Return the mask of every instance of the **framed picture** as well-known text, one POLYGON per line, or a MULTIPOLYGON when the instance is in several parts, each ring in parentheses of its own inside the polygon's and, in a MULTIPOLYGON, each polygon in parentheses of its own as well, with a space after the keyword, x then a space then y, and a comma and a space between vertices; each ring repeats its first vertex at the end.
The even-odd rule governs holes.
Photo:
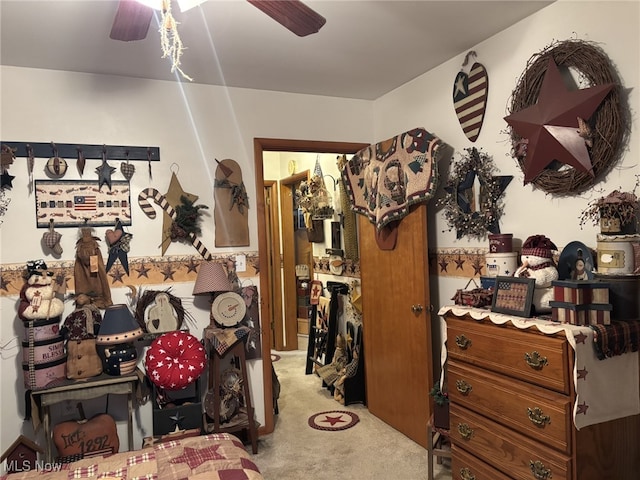
POLYGON ((535 279, 531 278, 516 277, 498 276, 496 278, 491 310, 495 312, 508 314, 523 317, 530 317, 533 297, 535 286, 535 279))
POLYGON ((52 219, 55 227, 104 226, 113 225, 117 217, 123 226, 131 226, 131 219, 130 188, 128 181, 111 181, 111 189, 107 186, 100 186, 98 181, 69 180, 35 180, 35 191, 37 228, 48 228, 52 219))

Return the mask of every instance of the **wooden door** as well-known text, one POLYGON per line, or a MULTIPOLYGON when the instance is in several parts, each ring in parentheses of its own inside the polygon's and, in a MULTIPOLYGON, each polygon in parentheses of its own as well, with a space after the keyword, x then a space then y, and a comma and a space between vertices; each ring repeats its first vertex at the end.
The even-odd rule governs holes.
POLYGON ((367 405, 371 413, 426 448, 426 428, 430 413, 430 399, 428 393, 433 383, 427 239, 427 216, 426 205, 420 205, 399 222, 396 248, 392 250, 380 250, 375 240, 373 223, 359 214, 361 280, 363 307, 363 335, 365 351, 365 367, 367 394, 367 405))

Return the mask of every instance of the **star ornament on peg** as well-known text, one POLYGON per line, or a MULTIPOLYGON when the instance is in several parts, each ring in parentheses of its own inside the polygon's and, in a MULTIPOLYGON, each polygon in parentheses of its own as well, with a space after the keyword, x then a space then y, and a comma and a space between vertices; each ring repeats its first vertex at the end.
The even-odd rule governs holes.
POLYGON ((587 88, 571 91, 566 87, 561 74, 553 58, 549 58, 541 89, 536 103, 504 118, 517 134, 527 139, 527 149, 524 164, 525 184, 531 182, 555 160, 578 170, 594 176, 591 160, 587 146, 590 139, 585 138, 585 123, 594 113, 616 84, 608 83, 587 88))

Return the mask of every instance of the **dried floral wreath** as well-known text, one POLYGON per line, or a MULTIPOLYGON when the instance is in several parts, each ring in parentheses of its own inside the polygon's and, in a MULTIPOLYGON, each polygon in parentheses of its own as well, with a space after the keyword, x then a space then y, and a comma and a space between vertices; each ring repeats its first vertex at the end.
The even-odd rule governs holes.
MULTIPOLYGON (((558 165, 552 168, 553 164, 546 168, 532 182, 535 186, 548 193, 562 195, 581 192, 591 187, 600 176, 606 174, 614 165, 621 155, 630 131, 628 105, 623 102, 621 84, 618 73, 606 53, 595 43, 582 40, 572 39, 552 43, 531 57, 512 94, 509 109, 509 113, 518 112, 537 103, 550 56, 557 66, 578 73, 578 83, 594 86, 613 82, 616 86, 595 111, 590 120, 580 125, 580 135, 584 137, 590 156, 594 175, 558 165)), ((527 139, 521 138, 513 129, 509 129, 512 146, 512 155, 524 172, 527 139)))
POLYGON ((458 239, 466 235, 483 239, 488 233, 500 233, 499 220, 505 208, 501 198, 513 176, 495 176, 496 169, 491 156, 474 147, 466 149, 467 155, 463 155, 459 161, 452 164, 449 179, 444 188, 446 195, 437 202, 437 207, 445 207, 444 216, 450 231, 456 229, 458 239), (477 176, 480 187, 478 199, 479 205, 475 205, 474 185, 477 176))

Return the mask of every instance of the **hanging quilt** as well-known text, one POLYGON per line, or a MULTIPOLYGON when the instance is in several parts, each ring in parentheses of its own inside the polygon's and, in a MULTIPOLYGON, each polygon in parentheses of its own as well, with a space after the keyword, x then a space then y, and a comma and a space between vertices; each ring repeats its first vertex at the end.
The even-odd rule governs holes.
POLYGON ((379 231, 392 222, 400 220, 409 212, 409 208, 415 204, 428 201, 434 194, 437 182, 437 161, 443 145, 440 139, 422 128, 415 128, 385 141, 366 147, 355 154, 348 162, 346 167, 341 172, 354 211, 367 216, 379 231))

